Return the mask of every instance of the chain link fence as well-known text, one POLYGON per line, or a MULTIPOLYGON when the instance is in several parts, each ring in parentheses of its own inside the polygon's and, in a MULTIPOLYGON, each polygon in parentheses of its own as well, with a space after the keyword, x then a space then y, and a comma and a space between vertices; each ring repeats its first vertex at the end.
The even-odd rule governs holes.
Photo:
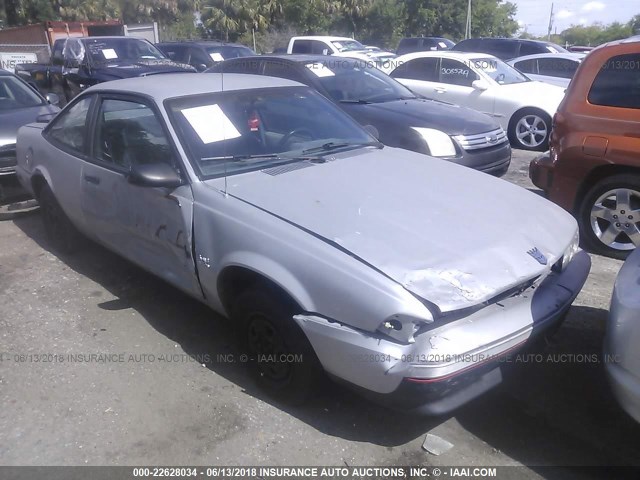
POLYGON ((48 63, 51 55, 51 51, 48 44, 0 44, 0 68, 11 71, 14 71, 16 64, 25 63, 32 63, 36 62, 43 63, 48 63))

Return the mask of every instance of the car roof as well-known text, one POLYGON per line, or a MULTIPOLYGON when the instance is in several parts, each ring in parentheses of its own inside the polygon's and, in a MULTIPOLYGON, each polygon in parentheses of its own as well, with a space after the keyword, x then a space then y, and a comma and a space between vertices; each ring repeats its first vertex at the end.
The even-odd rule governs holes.
POLYGON ((255 55, 242 57, 238 57, 226 60, 229 62, 238 62, 256 60, 282 60, 287 62, 303 64, 314 62, 327 62, 352 63, 363 62, 360 59, 347 57, 339 57, 317 54, 267 54, 265 55, 255 55))
POLYGON ((402 55, 393 60, 398 61, 408 61, 416 58, 437 57, 447 58, 461 60, 470 60, 482 58, 483 59, 490 58, 498 60, 498 58, 492 55, 483 53, 446 50, 442 50, 438 51, 426 51, 414 52, 402 55))
POLYGON ((158 46, 185 45, 195 45, 203 47, 212 46, 222 46, 239 47, 250 48, 242 44, 226 42, 213 40, 206 41, 200 40, 184 40, 182 41, 171 41, 159 42, 155 45, 158 46))
POLYGON ((527 39, 514 38, 498 37, 479 37, 475 38, 463 39, 459 43, 479 40, 482 41, 487 41, 489 40, 494 41, 517 42, 521 42, 533 44, 544 45, 548 45, 553 43, 551 42, 541 40, 527 39))
POLYGON ((543 58, 562 59, 574 60, 579 62, 583 60, 586 54, 582 53, 573 52, 569 53, 552 53, 547 53, 533 54, 514 58, 509 60, 507 63, 511 64, 525 60, 530 60, 543 58))
POLYGON ((11 72, 7 70, 0 68, 0 76, 13 76, 15 75, 11 72))
POLYGON ((354 41, 354 39, 348 37, 332 36, 295 36, 297 37, 292 37, 292 39, 298 39, 317 40, 338 41, 343 41, 345 40, 354 41))
POLYGON ((244 74, 220 73, 177 73, 173 74, 158 74, 145 77, 137 77, 106 82, 90 87, 86 92, 114 91, 139 94, 153 97, 159 103, 169 98, 208 93, 214 93, 224 91, 234 91, 261 88, 303 86, 300 83, 284 79, 265 76, 260 76, 244 74))

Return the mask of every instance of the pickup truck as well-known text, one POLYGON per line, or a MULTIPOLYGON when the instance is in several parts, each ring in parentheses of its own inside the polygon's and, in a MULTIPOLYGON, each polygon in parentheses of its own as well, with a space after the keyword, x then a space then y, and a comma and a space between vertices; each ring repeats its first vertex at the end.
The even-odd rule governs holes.
POLYGON ((292 37, 289 42, 286 53, 291 54, 310 54, 331 55, 339 57, 346 57, 355 58, 368 61, 373 61, 377 63, 387 61, 395 57, 395 53, 384 51, 374 51, 351 38, 345 37, 323 36, 300 36, 298 37, 292 37))
POLYGON ((110 80, 151 75, 161 73, 196 72, 195 68, 185 64, 177 63, 169 59, 151 43, 142 39, 122 36, 108 37, 74 37, 55 40, 50 63, 46 64, 39 63, 19 64, 15 66, 15 73, 44 95, 54 92, 59 98, 62 107, 79 93, 90 86, 110 80))

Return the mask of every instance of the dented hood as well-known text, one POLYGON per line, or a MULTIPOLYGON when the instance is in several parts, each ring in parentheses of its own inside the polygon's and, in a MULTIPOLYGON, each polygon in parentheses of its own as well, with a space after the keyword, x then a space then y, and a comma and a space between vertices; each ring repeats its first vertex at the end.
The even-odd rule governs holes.
POLYGON ((455 164, 412 152, 387 147, 381 150, 366 148, 334 155, 336 159, 281 173, 260 171, 229 177, 227 190, 230 194, 308 230, 348 251, 365 263, 381 271, 413 293, 435 304, 444 312, 476 305, 547 271, 569 245, 577 228, 574 219, 565 211, 537 195, 500 179, 455 164), (546 267, 527 252, 535 247, 549 259, 546 267))

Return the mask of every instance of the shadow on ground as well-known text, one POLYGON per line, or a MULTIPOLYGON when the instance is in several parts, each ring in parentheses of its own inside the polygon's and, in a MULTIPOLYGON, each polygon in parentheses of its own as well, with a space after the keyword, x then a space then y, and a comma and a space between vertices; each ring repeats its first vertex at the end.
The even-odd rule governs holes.
MULTIPOLYGON (((542 357, 523 357, 506 377, 503 386, 457 411, 454 418, 470 433, 524 465, 640 465, 640 426, 631 421, 618 407, 607 385, 602 363, 601 348, 607 311, 575 306, 570 312, 564 325, 550 342, 520 355, 542 355, 542 357)), ((235 353, 234 334, 229 322, 213 313, 210 309, 103 248, 90 242, 83 251, 71 256, 57 256, 70 268, 100 284, 118 299, 96 304, 106 310, 135 309, 160 333, 180 344, 186 353, 195 356, 235 353)), ((245 393, 272 404, 325 434, 354 441, 371 443, 392 448, 419 438, 449 418, 423 418, 396 413, 370 403, 334 383, 328 383, 312 401, 302 407, 292 407, 275 403, 258 390, 245 369, 239 364, 211 363, 208 368, 241 387, 245 393)), ((51 251, 45 238, 39 214, 15 219, 14 223, 44 249, 51 251)), ((425 463, 422 451, 417 457, 400 456, 396 464, 425 463)), ((568 478, 568 472, 539 470, 545 478, 568 478)))

